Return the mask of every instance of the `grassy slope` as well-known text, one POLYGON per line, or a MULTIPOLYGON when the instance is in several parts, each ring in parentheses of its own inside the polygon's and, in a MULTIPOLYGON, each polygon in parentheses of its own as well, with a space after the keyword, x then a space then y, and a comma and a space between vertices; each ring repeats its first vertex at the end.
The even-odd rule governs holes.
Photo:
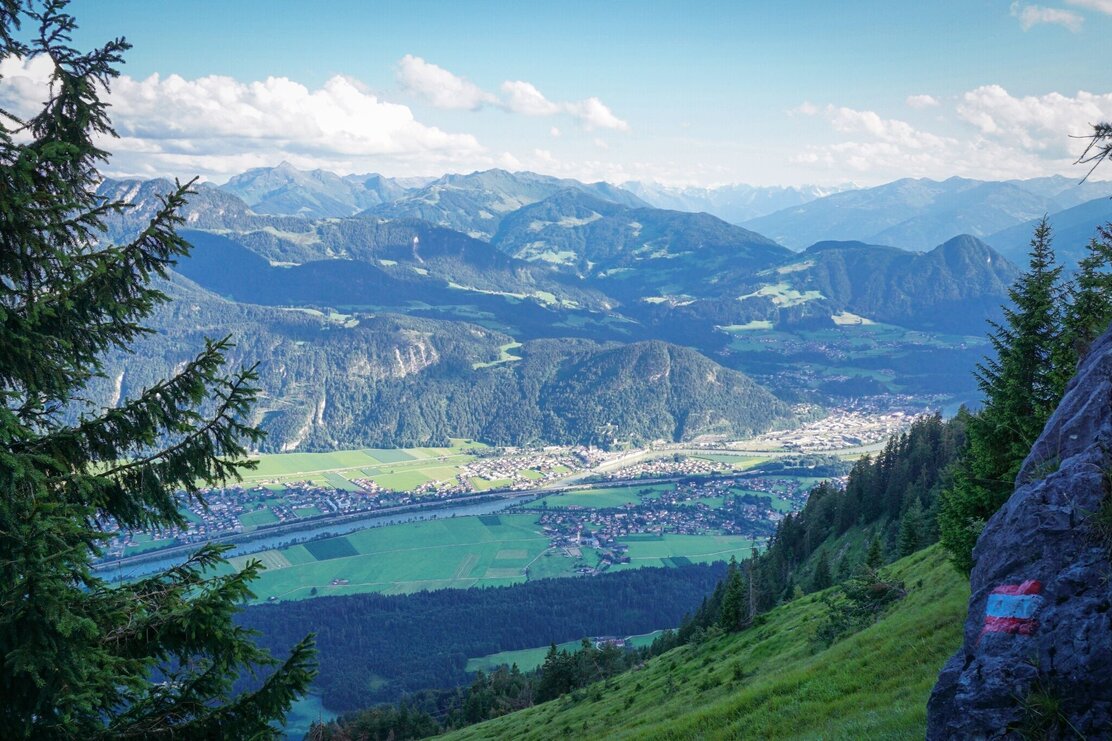
POLYGON ((568 734, 577 737, 677 739, 700 738, 913 738, 924 734, 926 700, 943 662, 958 645, 969 588, 948 564, 937 546, 905 558, 889 568, 895 577, 904 580, 909 592, 880 622, 819 652, 810 640, 818 624, 821 606, 813 595, 776 609, 758 626, 743 633, 680 648, 646 663, 643 669, 614 678, 609 689, 600 683, 570 696, 457 732, 453 738, 543 739, 568 734))

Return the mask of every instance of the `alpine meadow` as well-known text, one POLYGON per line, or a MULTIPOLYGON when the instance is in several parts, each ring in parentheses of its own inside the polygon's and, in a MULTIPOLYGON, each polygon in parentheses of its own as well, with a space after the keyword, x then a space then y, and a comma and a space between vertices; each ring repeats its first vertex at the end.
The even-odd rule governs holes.
POLYGON ((1102 739, 1112 728, 1112 169, 1112 83, 1103 72, 1112 8, 1102 0, 930 4, 817 3, 471 3, 0 0, 0 722, 8 739, 428 739, 1102 739))

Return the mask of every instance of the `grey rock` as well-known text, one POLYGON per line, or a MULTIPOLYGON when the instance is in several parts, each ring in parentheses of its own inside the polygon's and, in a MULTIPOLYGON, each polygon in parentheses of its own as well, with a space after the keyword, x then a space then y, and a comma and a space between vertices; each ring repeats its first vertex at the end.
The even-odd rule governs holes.
POLYGON ((1043 716, 1050 722, 1037 731, 1053 738, 1112 738, 1112 563, 1108 548, 1097 539, 1090 521, 1107 497, 1112 469, 1112 335, 1110 331, 1094 345, 1020 470, 1013 495, 989 521, 974 550, 975 565, 971 577, 971 595, 962 646, 943 668, 928 704, 928 739, 979 739, 1020 738, 1021 730, 1029 731, 1036 698, 1052 698, 1058 709, 1043 716))

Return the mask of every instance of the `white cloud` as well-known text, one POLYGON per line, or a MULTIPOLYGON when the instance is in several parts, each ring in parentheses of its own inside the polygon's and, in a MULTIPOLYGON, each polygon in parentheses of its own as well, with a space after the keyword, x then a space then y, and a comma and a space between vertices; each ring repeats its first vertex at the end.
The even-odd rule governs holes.
POLYGON ((875 112, 857 110, 846 107, 826 106, 825 115, 836 131, 849 134, 865 133, 880 141, 906 149, 919 150, 937 148, 943 143, 940 138, 932 134, 918 130, 906 122, 895 119, 885 119, 875 112))
POLYGON ((1092 10, 1112 15, 1112 0, 1066 0, 1067 4, 1092 10))
POLYGON ((47 56, 39 56, 26 60, 13 56, 0 59, 0 108, 6 109, 11 113, 24 118, 34 114, 40 105, 50 97, 48 85, 54 66, 47 56))
POLYGON ((532 84, 524 81, 505 81, 500 88, 504 96, 504 106, 510 111, 529 116, 549 116, 561 112, 561 106, 549 100, 532 84))
MULTIPOLYGON (((364 171, 401 166, 432 170, 487 158, 486 152, 472 134, 450 133, 417 121, 407 106, 383 101, 355 79, 337 75, 315 90, 280 76, 247 83, 219 75, 188 80, 176 75, 138 80, 125 75, 115 80, 107 100, 111 105, 110 114, 120 139, 101 143, 114 154, 110 169, 117 174, 152 175, 156 174, 201 175, 215 179, 255 165, 274 164, 283 158, 300 167, 325 167, 341 172, 364 171)), ((10 59, 0 61, 0 104, 26 113, 45 98, 43 57, 26 63, 10 59)))
POLYGON ((936 98, 928 94, 912 95, 907 97, 905 102, 910 108, 921 109, 938 106, 939 102, 936 98))
POLYGON ((1059 158, 1076 157, 1078 142, 1069 138, 1088 134, 1094 122, 1112 120, 1112 94, 1095 94, 1082 91, 1071 97, 1055 92, 1040 96, 1014 97, 999 85, 986 85, 965 93, 956 111, 960 118, 973 125, 983 134, 1020 147, 1025 150, 1059 158))
POLYGON ((1075 33, 1080 31, 1084 21, 1083 17, 1071 11, 1061 9, 1044 7, 1036 5, 1026 5, 1019 2, 1013 2, 1010 7, 1010 12, 1012 16, 1017 18, 1024 30, 1029 30, 1036 25, 1043 24, 1053 24, 1060 25, 1075 33))
POLYGON ((814 116, 818 114, 820 109, 814 104, 809 101, 805 101, 797 107, 788 111, 789 115, 793 116, 797 114, 808 116, 814 116))
POLYGON ((577 119, 586 130, 605 129, 629 131, 629 124, 615 115, 609 107, 596 97, 590 97, 580 101, 559 102, 550 100, 532 83, 519 80, 506 80, 500 87, 501 97, 485 91, 473 83, 419 57, 407 54, 397 64, 397 78, 405 90, 417 94, 436 108, 478 110, 489 105, 500 107, 510 112, 533 117, 545 117, 565 114, 577 119))
POLYGON ((882 117, 877 112, 829 105, 819 111, 837 139, 831 143, 808 146, 789 157, 791 162, 811 169, 868 173, 878 180, 906 176, 944 178, 956 175, 978 178, 1017 178, 1059 174, 1079 177, 1083 175, 1074 163, 1086 143, 1082 137, 1090 132, 1092 122, 1112 120, 1112 94, 1095 94, 1082 91, 1071 97, 1053 92, 1040 96, 1014 97, 999 85, 986 85, 964 93, 954 107, 940 106, 940 114, 930 125, 946 133, 919 129, 904 121, 882 117))
POLYGON ((505 81, 501 87, 504 98, 503 107, 513 112, 529 116, 550 116, 565 112, 578 120, 586 130, 607 129, 629 131, 628 123, 614 115, 610 108, 596 97, 574 102, 555 102, 548 99, 531 83, 523 81, 505 81))
POLYGON ((599 128, 627 131, 631 128, 628 123, 614 115, 612 111, 595 96, 582 101, 564 104, 566 110, 572 115, 579 119, 585 128, 589 130, 599 128))
POLYGON ((436 108, 477 110, 485 104, 496 102, 496 97, 480 89, 477 85, 419 57, 407 54, 397 63, 396 76, 403 88, 424 98, 436 108))
POLYGON ((559 138, 561 135, 561 130, 557 127, 553 126, 550 130, 550 135, 554 138, 559 138))

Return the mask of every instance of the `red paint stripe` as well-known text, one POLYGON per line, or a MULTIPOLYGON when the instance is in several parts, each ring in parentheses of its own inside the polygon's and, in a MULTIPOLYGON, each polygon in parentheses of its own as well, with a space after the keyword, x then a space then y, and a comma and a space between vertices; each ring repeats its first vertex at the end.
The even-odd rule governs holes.
POLYGON ((1004 633, 1024 635, 1033 635, 1038 627, 1038 620, 1027 618, 995 617, 990 616, 985 618, 984 625, 982 633, 1004 633))
POLYGON ((1016 585, 1001 585, 993 590, 992 594, 1019 595, 1029 595, 1042 593, 1042 585, 1040 581, 1036 580, 1028 580, 1016 585))

